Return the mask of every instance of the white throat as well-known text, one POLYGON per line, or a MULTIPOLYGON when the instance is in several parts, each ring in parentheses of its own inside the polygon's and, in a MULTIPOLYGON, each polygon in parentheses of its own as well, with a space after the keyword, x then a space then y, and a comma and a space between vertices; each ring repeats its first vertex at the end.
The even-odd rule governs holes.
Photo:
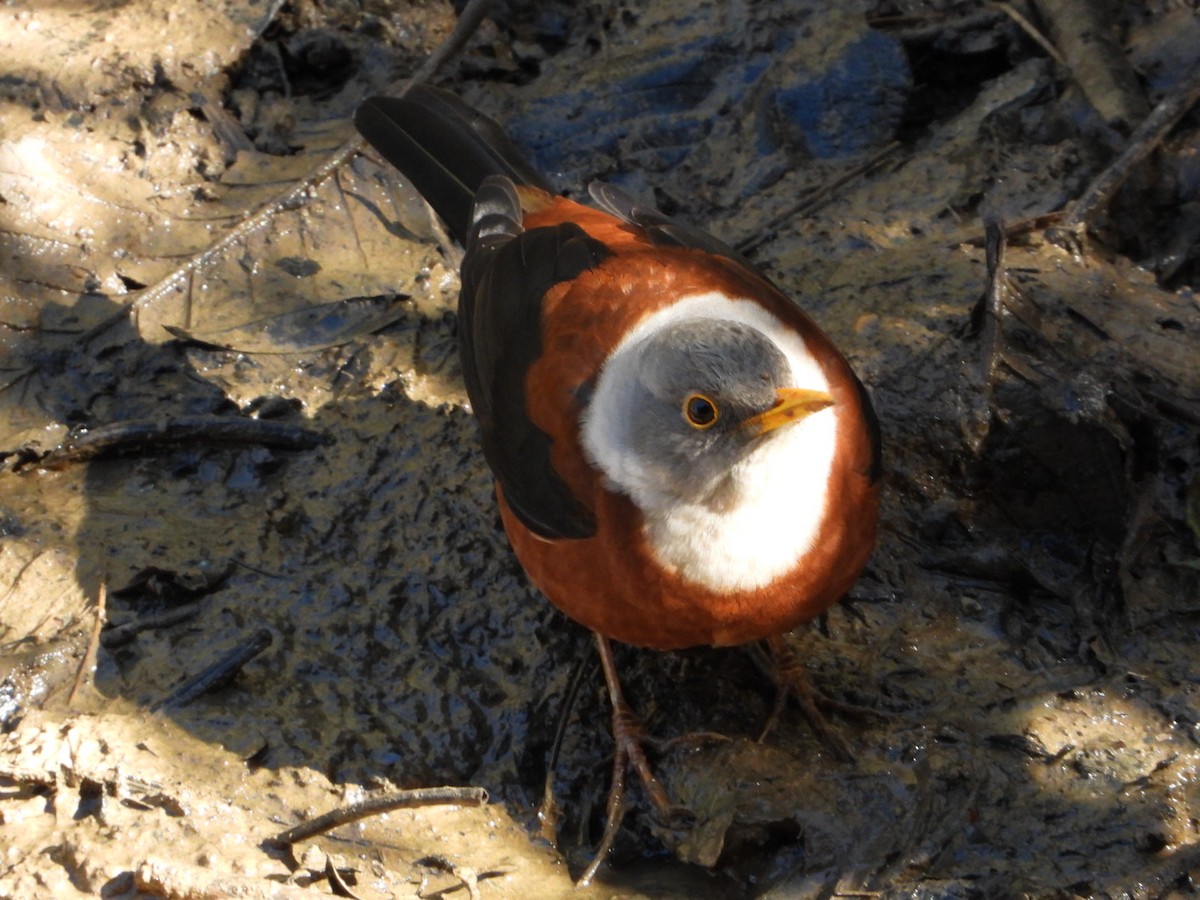
POLYGON ((828 390, 825 375, 798 335, 758 304, 713 292, 685 298, 643 320, 622 340, 602 370, 583 422, 582 438, 585 451, 606 477, 612 490, 628 495, 644 514, 646 539, 659 561, 688 579, 716 591, 728 592, 764 586, 791 569, 797 560, 812 548, 826 507, 828 483, 836 442, 837 411, 835 406, 809 416, 766 441, 733 469, 727 504, 680 502, 679 498, 664 494, 653 472, 646 471, 626 450, 621 421, 631 399, 623 388, 630 382, 622 374, 632 363, 639 344, 663 328, 685 319, 706 318, 744 323, 766 335, 784 353, 792 373, 792 387, 828 390))

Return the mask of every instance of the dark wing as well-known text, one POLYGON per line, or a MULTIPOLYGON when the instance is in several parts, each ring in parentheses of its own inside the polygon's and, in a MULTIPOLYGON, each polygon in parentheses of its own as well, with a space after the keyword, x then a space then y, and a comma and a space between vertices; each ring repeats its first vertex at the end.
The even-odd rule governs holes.
POLYGON ((852 371, 857 392, 859 397, 870 446, 871 454, 871 464, 866 474, 869 482, 873 484, 878 481, 882 474, 883 469, 882 458, 882 437, 880 423, 871 399, 865 387, 856 374, 852 371))
POLYGON ((479 191, 463 264, 459 314, 460 351, 467 390, 481 427, 483 450, 511 510, 526 527, 546 539, 585 538, 595 533, 593 513, 571 493, 553 469, 550 453, 552 440, 527 417, 525 378, 530 367, 541 354, 541 300, 552 287, 600 264, 610 252, 573 223, 524 231, 518 195, 508 178, 488 178, 479 191))
POLYGON ((525 231, 516 183, 546 189, 546 181, 528 165, 497 123, 447 92, 418 85, 401 98, 372 97, 358 108, 354 124, 367 141, 412 182, 465 247, 459 313, 459 343, 465 382, 481 430, 484 453, 513 513, 533 532, 547 539, 587 537, 594 533, 594 518, 554 472, 550 457, 551 439, 529 420, 525 402, 525 375, 541 352, 541 301, 548 289, 596 265, 609 254, 605 247, 571 224, 525 231))

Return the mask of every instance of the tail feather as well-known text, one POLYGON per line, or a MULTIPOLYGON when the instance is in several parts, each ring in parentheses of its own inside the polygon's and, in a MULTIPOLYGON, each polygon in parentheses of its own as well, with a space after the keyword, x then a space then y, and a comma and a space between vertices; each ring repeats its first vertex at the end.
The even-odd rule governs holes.
POLYGON ((475 195, 485 178, 502 174, 517 183, 549 190, 546 181, 527 163, 497 123, 449 93, 429 86, 415 86, 403 97, 374 97, 362 102, 355 115, 355 126, 368 143, 412 182, 447 225, 458 241, 466 243, 475 195))

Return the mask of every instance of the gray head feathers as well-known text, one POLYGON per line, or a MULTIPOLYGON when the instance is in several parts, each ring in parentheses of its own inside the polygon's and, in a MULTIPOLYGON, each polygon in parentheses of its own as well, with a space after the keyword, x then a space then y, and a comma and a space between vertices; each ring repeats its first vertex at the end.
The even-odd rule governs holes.
POLYGON ((627 494, 645 511, 668 510, 677 503, 728 504, 731 479, 736 479, 749 455, 778 436, 774 428, 746 427, 780 404, 781 393, 799 388, 826 390, 823 373, 809 354, 801 338, 760 307, 716 294, 683 300, 651 316, 632 331, 606 362, 584 417, 583 444, 593 463, 605 473, 610 489, 627 494))
POLYGON ((680 299, 642 320, 610 355, 595 384, 583 417, 581 439, 590 460, 603 474, 610 490, 627 495, 642 512, 648 544, 661 563, 714 590, 740 589, 764 584, 788 569, 813 546, 827 502, 829 476, 837 442, 838 408, 833 406, 826 374, 799 334, 760 305, 714 292, 680 299))
POLYGON ((790 384, 790 369, 784 355, 763 334, 745 323, 707 319, 697 319, 670 324, 646 339, 637 350, 630 369, 625 423, 616 430, 631 456, 656 483, 660 491, 683 500, 700 500, 721 490, 723 480, 761 437, 743 425, 776 404, 777 390, 790 384))

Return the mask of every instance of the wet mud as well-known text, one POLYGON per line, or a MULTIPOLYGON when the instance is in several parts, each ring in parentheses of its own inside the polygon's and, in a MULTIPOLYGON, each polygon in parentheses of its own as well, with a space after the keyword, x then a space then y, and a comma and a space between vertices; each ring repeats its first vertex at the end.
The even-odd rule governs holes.
MULTIPOLYGON (((596 667, 585 668, 555 774, 557 847, 545 840, 536 817, 551 746, 577 664, 590 665, 591 640, 531 589, 506 545, 455 358, 456 250, 411 188, 354 141, 348 118, 362 97, 395 88, 450 34, 456 11, 444 3, 10 4, 0 16, 0 896, 566 897, 600 836, 611 758, 607 701, 596 667), (371 795, 438 784, 485 787, 486 806, 391 811, 282 850, 268 840, 295 823, 371 795)), ((1200 891, 1200 314, 1199 115, 1188 112, 1079 234, 1046 231, 1129 142, 1136 120, 1186 82, 1200 46, 1196 12, 1177 3, 1116 10, 1098 50, 1064 25, 1071 5, 730 3, 501 4, 435 79, 498 118, 563 191, 608 179, 738 247, 816 317, 852 361, 872 393, 884 430, 884 516, 873 562, 844 602, 790 638, 822 693, 861 712, 834 716, 857 758, 840 763, 793 708, 760 744, 773 688, 753 648, 660 654, 619 647, 618 663, 680 821, 660 823, 639 793, 593 895, 631 897, 1184 897, 1200 891), (1001 265, 987 262, 985 221, 1009 229, 1001 265)))

